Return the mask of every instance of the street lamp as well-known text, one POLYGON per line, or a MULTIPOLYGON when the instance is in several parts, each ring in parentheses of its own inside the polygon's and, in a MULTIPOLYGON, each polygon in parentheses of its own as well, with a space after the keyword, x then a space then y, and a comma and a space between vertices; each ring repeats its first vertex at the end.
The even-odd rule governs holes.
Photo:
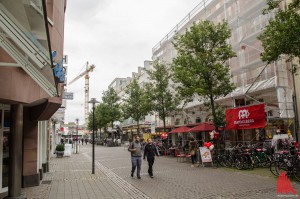
POLYGON ((76 128, 76 133, 77 135, 75 140, 76 142, 75 146, 76 148, 76 154, 78 154, 78 147, 77 149, 78 145, 78 125, 79 119, 78 118, 74 119, 76 120, 77 127, 76 128))
POLYGON ((92 117, 92 130, 93 134, 92 143, 92 174, 95 174, 95 148, 94 143, 95 145, 94 141, 95 142, 94 125, 94 119, 95 105, 96 103, 100 103, 95 99, 97 98, 91 98, 91 100, 87 103, 91 103, 92 105, 92 111, 93 109, 92 114, 93 114, 92 117))

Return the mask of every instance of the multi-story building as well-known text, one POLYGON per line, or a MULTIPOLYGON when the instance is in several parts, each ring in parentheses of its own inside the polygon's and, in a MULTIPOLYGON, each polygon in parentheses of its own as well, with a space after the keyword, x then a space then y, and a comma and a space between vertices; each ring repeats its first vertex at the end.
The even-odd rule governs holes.
MULTIPOLYGON (((229 42, 238 56, 229 60, 230 66, 230 72, 233 77, 232 80, 236 87, 234 91, 224 98, 218 100, 224 107, 233 107, 253 104, 259 102, 265 102, 268 119, 266 127, 267 133, 275 133, 277 126, 283 130, 293 129, 292 125, 294 116, 292 97, 292 82, 291 75, 288 69, 289 65, 284 59, 279 60, 271 64, 267 64, 261 61, 260 54, 263 50, 261 43, 256 37, 261 34, 269 19, 273 17, 274 13, 263 15, 262 10, 266 5, 266 1, 262 0, 203 0, 152 49, 153 55, 153 60, 159 59, 170 63, 176 55, 176 51, 172 43, 174 35, 178 33, 182 34, 195 22, 207 19, 217 23, 226 20, 232 32, 229 42)), ((211 117, 208 111, 202 112, 203 106, 198 99, 194 99, 194 101, 185 106, 184 112, 188 114, 189 122, 209 121, 211 117)), ((255 135, 255 130, 244 130, 236 131, 239 140, 249 140, 253 139, 255 135)), ((184 121, 187 121, 183 115, 175 115, 175 123, 179 125, 184 125, 184 121)), ((232 132, 227 135, 234 135, 232 132)), ((235 135, 231 137, 235 140, 235 135)))
MULTIPOLYGON (((131 82, 134 78, 137 78, 138 80, 139 85, 142 87, 145 83, 149 81, 148 76, 148 75, 145 70, 153 69, 152 68, 152 61, 144 61, 144 65, 143 67, 139 66, 137 72, 132 72, 132 76, 131 77, 123 78, 115 78, 112 83, 107 87, 109 88, 113 88, 121 99, 124 98, 125 94, 125 90, 126 88, 131 82)), ((121 137, 123 141, 133 137, 133 134, 137 134, 137 122, 135 121, 131 118, 128 118, 119 124, 119 126, 122 130, 122 134, 123 133, 121 137)), ((149 115, 150 116, 146 116, 145 120, 141 121, 140 122, 140 129, 142 132, 146 130, 145 129, 149 128, 151 121, 151 116, 149 115)))
POLYGON ((61 107, 64 77, 64 72, 62 66, 64 35, 64 20, 66 5, 66 0, 59 1, 47 0, 26 0, 20 1, 0 0, 0 142, 0 159, 2 160, 0 164, 0 192, 8 191, 8 197, 18 197, 21 193, 21 186, 25 187, 38 186, 43 173, 48 168, 50 131, 53 126, 49 120, 54 113, 61 107))

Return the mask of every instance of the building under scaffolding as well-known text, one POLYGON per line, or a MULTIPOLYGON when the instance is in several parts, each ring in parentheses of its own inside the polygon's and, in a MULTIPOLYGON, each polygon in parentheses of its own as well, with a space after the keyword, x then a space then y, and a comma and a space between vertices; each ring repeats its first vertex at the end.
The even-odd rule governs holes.
MULTIPOLYGON (((268 65, 260 60, 260 54, 263 50, 260 42, 256 37, 260 35, 270 19, 274 16, 274 12, 266 15, 261 14, 266 5, 266 0, 204 0, 197 6, 156 45, 152 48, 153 56, 153 60, 159 59, 170 63, 176 55, 176 51, 172 43, 172 39, 176 33, 182 34, 195 22, 206 19, 217 23, 226 20, 231 28, 232 35, 228 42, 229 42, 238 56, 229 60, 231 72, 236 89, 224 98, 218 100, 224 107, 234 107, 254 104, 260 102, 264 102, 266 106, 267 120, 266 132, 275 134, 278 127, 286 132, 289 128, 293 133, 293 120, 294 116, 292 95, 293 93, 293 86, 292 77, 289 71, 290 64, 284 58, 268 65)), ((210 114, 204 108, 199 99, 195 98, 193 102, 189 103, 181 114, 176 114, 173 116, 175 125, 182 125, 190 123, 209 121, 211 118, 210 114)), ((237 133, 238 140, 251 140, 255 138, 255 130, 244 130, 237 133)), ((231 137, 227 139, 234 140, 231 137)))

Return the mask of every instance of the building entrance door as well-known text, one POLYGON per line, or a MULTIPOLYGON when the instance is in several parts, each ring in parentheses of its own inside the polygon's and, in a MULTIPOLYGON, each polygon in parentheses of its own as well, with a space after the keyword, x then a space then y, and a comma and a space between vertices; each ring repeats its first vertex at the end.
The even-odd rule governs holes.
POLYGON ((8 191, 8 178, 9 158, 9 144, 8 139, 10 132, 10 111, 9 107, 5 107, 0 105, 0 193, 8 191))

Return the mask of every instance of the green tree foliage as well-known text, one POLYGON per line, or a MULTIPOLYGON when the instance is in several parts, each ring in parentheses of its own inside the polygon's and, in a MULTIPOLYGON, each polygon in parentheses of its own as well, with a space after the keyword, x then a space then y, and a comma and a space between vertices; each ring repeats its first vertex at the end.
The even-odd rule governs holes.
POLYGON ((138 128, 138 132, 140 132, 139 129, 139 121, 145 118, 145 117, 150 111, 149 101, 147 95, 147 94, 144 88, 141 88, 136 78, 133 79, 133 80, 128 86, 125 91, 126 95, 123 99, 122 110, 123 110, 124 118, 133 118, 137 123, 138 128))
MULTIPOLYGON (((90 131, 94 130, 93 129, 92 127, 93 123, 93 119, 92 121, 93 117, 93 113, 91 112, 90 111, 88 118, 88 122, 87 129, 90 131)), ((95 124, 95 129, 98 129, 98 127, 96 123, 96 119, 94 122, 95 122, 94 126, 95 124)))
POLYGON ((229 71, 228 59, 236 56, 231 46, 227 42, 231 35, 231 32, 226 22, 215 24, 207 20, 198 23, 194 23, 189 30, 188 29, 184 35, 176 35, 173 44, 178 53, 177 57, 173 60, 172 68, 173 72, 173 79, 176 84, 176 88, 178 92, 187 102, 192 100, 195 95, 199 95, 203 101, 205 106, 211 109, 215 127, 221 126, 224 118, 220 118, 220 114, 215 100, 228 94, 233 91, 234 87, 230 80, 231 78, 229 71))
POLYGON ((112 129, 113 127, 113 122, 118 121, 121 117, 120 103, 120 99, 117 94, 113 88, 109 88, 108 90, 103 92, 103 96, 102 98, 103 104, 104 104, 108 107, 107 114, 106 116, 105 116, 111 125, 112 129))
MULTIPOLYGON (((287 55, 288 61, 292 61, 295 57, 300 58, 300 39, 299 35, 300 31, 300 17, 299 12, 300 4, 300 0, 294 0, 288 5, 283 5, 282 7, 283 0, 268 0, 267 3, 268 7, 264 11, 265 14, 275 10, 275 18, 270 20, 268 25, 265 27, 264 32, 257 39, 261 40, 264 51, 261 55, 262 60, 269 62, 276 61, 280 55, 287 55)), ((292 65, 291 71, 293 74, 297 72, 297 68, 296 65, 292 65)))
MULTIPOLYGON (((104 128, 106 132, 107 125, 111 122, 110 121, 108 117, 106 117, 109 113, 109 108, 106 104, 102 103, 101 103, 95 107, 95 114, 94 112, 95 119, 94 123, 95 127, 95 129, 100 129, 100 132, 102 128, 104 128)), ((92 121, 93 113, 91 112, 89 113, 88 124, 88 130, 92 130, 92 121)))
POLYGON ((149 76, 150 83, 145 84, 145 90, 146 88, 148 94, 148 98, 151 102, 148 103, 152 106, 151 110, 156 112, 159 114, 159 118, 163 121, 164 131, 166 131, 166 117, 170 116, 170 115, 173 111, 177 110, 177 106, 178 106, 180 101, 174 90, 173 91, 170 85, 171 73, 171 72, 170 68, 165 64, 155 61, 153 65, 153 70, 146 70, 146 71, 149 76))

